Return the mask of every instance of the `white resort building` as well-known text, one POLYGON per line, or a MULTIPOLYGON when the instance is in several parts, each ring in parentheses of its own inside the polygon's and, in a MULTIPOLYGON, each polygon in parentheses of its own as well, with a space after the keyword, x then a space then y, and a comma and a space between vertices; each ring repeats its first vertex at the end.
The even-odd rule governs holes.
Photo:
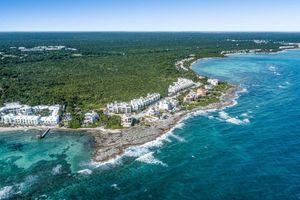
POLYGON ((97 122, 95 121, 99 119, 99 115, 95 112, 93 111, 94 112, 89 112, 85 114, 84 120, 83 123, 86 124, 91 124, 97 122))
POLYGON ((6 103, 4 107, 0 108, 0 123, 6 125, 32 126, 42 125, 49 126, 54 126, 58 125, 60 117, 59 115, 60 105, 48 106, 39 106, 31 107, 27 105, 22 105, 19 103, 6 103), (49 115, 45 116, 43 116, 39 113, 46 110, 49 115))
POLYGON ((20 109, 23 106, 18 102, 15 102, 11 103, 5 103, 3 108, 2 106, 0 109, 0 113, 8 112, 10 113, 14 113, 14 114, 18 113, 20 109))
POLYGON ((167 111, 172 110, 173 107, 170 101, 168 100, 164 100, 160 102, 159 103, 159 110, 163 110, 167 111))
POLYGON ((130 104, 125 102, 117 103, 119 102, 115 102, 107 105, 107 109, 109 113, 122 114, 128 114, 132 112, 132 109, 130 104))
POLYGON ((207 83, 209 83, 203 87, 207 90, 211 90, 216 86, 217 86, 219 82, 218 79, 207 79, 207 83))
POLYGON ((159 102, 158 108, 159 110, 168 111, 172 111, 178 107, 179 103, 177 100, 173 99, 164 99, 164 100, 159 102))
POLYGON ((178 81, 173 83, 173 84, 169 86, 168 91, 169 96, 175 95, 176 94, 181 91, 191 87, 195 84, 192 80, 187 79, 183 78, 178 78, 178 81))
POLYGON ((160 100, 161 96, 157 93, 152 93, 154 94, 149 94, 145 97, 141 97, 138 99, 134 99, 129 102, 130 103, 123 102, 121 103, 115 102, 107 105, 107 108, 108 112, 118 114, 129 114, 133 112, 134 111, 142 110, 146 108, 148 106, 160 100))
POLYGON ((123 127, 127 127, 127 128, 132 126, 133 124, 133 118, 129 115, 125 115, 127 114, 123 115, 122 116, 121 120, 121 124, 123 127))
POLYGON ((207 82, 212 85, 215 86, 217 86, 219 81, 217 80, 219 79, 208 79, 207 82))
POLYGON ((152 107, 148 109, 147 114, 148 116, 152 116, 156 117, 160 115, 160 114, 159 110, 155 107, 152 107))
POLYGON ((14 124, 20 125, 23 126, 35 126, 39 125, 40 121, 40 117, 39 116, 31 115, 18 115, 14 117, 14 124))
POLYGON ((144 109, 148 106, 160 100, 161 96, 159 95, 161 94, 155 93, 151 94, 148 94, 145 98, 143 97, 138 98, 140 99, 135 99, 130 102, 131 106, 132 106, 132 110, 135 111, 139 110, 144 109))

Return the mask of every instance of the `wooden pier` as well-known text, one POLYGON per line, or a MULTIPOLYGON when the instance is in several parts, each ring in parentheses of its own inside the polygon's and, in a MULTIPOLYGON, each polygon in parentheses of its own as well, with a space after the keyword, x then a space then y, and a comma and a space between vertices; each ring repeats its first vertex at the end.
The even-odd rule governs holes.
POLYGON ((43 134, 38 135, 38 139, 42 139, 46 137, 46 135, 50 132, 50 128, 49 128, 44 132, 43 133, 43 134))

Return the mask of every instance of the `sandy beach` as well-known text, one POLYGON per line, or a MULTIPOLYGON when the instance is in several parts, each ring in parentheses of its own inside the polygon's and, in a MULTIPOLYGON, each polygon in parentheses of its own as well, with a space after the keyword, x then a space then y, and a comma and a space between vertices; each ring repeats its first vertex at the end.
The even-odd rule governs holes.
POLYGON ((50 127, 42 127, 30 126, 26 127, 22 126, 17 126, 19 127, 0 127, 0 133, 3 132, 17 131, 32 130, 45 130, 50 127))

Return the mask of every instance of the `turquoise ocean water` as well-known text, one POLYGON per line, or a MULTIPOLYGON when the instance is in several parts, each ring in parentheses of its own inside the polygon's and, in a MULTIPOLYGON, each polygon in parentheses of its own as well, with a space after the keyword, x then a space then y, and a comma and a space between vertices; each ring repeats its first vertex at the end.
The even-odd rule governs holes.
POLYGON ((0 198, 41 199, 219 199, 300 199, 300 49, 276 54, 244 55, 236 55, 226 58, 206 59, 194 64, 193 69, 199 73, 242 85, 247 91, 240 95, 236 105, 221 111, 194 114, 180 124, 169 135, 151 143, 127 150, 124 157, 105 165, 97 166, 89 164, 92 149, 90 138, 81 134, 69 134, 61 132, 51 133, 45 140, 39 141, 35 139, 36 131, 5 133, 0 133, 0 198))

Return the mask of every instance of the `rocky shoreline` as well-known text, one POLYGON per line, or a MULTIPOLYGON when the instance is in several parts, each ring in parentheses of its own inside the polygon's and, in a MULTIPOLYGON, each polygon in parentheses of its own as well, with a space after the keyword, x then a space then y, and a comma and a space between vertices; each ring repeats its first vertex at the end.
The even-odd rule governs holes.
MULTIPOLYGON (((72 133, 78 133, 89 134, 92 138, 94 152, 91 160, 95 163, 101 163, 109 161, 116 158, 124 153, 127 148, 144 144, 155 140, 161 136, 169 132, 173 128, 189 114, 199 111, 218 110, 222 109, 226 107, 234 105, 238 95, 243 89, 237 86, 233 86, 225 92, 220 98, 219 102, 211 104, 205 107, 200 107, 190 110, 180 111, 174 114, 169 116, 169 118, 148 123, 148 124, 137 125, 133 127, 127 129, 117 130, 109 130, 97 128, 82 128, 74 130, 75 129, 61 128, 52 128, 53 131, 64 131, 72 133)), ((24 127, 0 127, 0 133, 2 132, 24 130, 24 127)), ((49 127, 26 127, 26 130, 37 130, 42 131, 49 127)))
POLYGON ((94 148, 93 161, 96 163, 102 163, 116 158, 124 153, 127 148, 144 144, 153 141, 164 134, 168 132, 174 127, 190 113, 198 111, 206 111, 214 109, 217 110, 222 109, 226 107, 234 105, 239 92, 241 92, 242 87, 234 86, 229 89, 220 97, 220 101, 218 103, 214 103, 204 107, 195 108, 195 109, 187 111, 181 111, 172 115, 167 119, 155 121, 150 123, 146 125, 138 125, 127 129, 116 131, 107 131, 91 129, 85 131, 91 134, 94 140, 94 148))

